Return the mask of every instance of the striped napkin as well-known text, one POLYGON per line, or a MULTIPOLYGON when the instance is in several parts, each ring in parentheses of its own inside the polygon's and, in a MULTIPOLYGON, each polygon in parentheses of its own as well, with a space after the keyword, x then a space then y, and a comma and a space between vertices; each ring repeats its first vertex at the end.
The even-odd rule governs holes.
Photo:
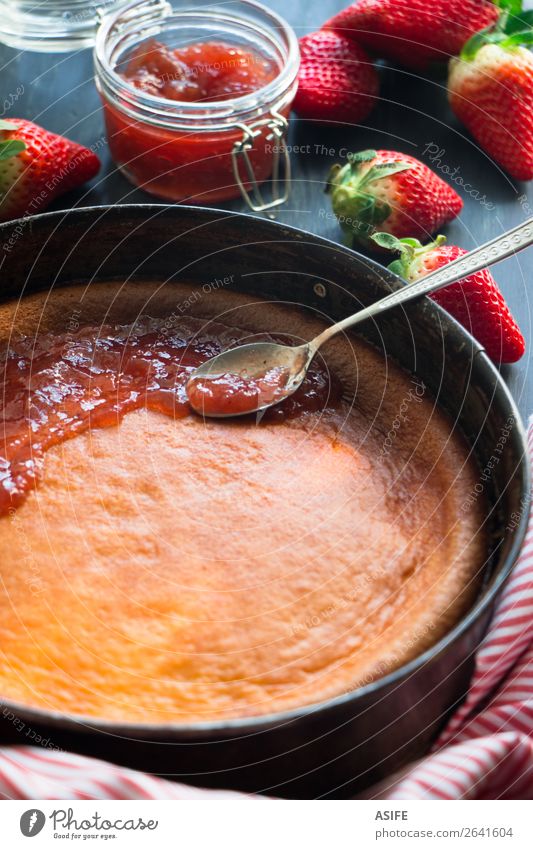
MULTIPOLYGON (((533 799, 533 516, 532 512, 525 544, 518 562, 502 596, 490 628, 477 654, 475 671, 467 699, 453 716, 427 757, 366 792, 363 797, 400 800, 429 799, 533 799)), ((209 791, 178 784, 87 757, 35 747, 13 746, 0 748, 0 798, 9 799, 244 799, 258 798, 225 791, 209 791)), ((533 458, 533 418, 529 428, 529 452, 533 458)))

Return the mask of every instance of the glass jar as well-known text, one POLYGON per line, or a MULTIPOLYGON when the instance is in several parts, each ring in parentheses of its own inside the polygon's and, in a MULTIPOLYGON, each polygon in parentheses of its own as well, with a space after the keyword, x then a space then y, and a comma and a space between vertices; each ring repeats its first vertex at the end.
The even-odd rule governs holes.
POLYGON ((0 0, 0 41, 19 49, 47 52, 58 52, 78 49, 93 44, 98 17, 101 13, 123 4, 124 0, 0 0))
POLYGON ((289 162, 285 141, 289 113, 296 89, 299 60, 298 42, 294 32, 281 17, 252 0, 232 0, 218 5, 200 0, 194 4, 156 0, 137 0, 104 17, 97 34, 95 52, 96 83, 103 102, 108 142, 114 162, 131 182, 157 197, 177 202, 212 203, 244 195, 252 209, 260 210, 281 204, 288 196, 289 162), (174 50, 208 42, 230 44, 275 64, 275 76, 265 85, 255 91, 231 99, 201 102, 171 100, 143 92, 121 74, 133 52, 152 39, 174 50), (265 202, 259 186, 272 175, 272 200, 265 202))

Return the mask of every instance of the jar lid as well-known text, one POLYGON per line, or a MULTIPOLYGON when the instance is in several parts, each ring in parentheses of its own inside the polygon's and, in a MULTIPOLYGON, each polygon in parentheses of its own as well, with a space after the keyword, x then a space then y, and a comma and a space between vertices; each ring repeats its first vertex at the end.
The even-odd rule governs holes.
POLYGON ((9 46, 24 50, 43 52, 63 52, 75 50, 93 45, 99 20, 103 14, 124 4, 124 0, 47 0, 43 2, 36 0, 0 0, 0 41, 9 46))

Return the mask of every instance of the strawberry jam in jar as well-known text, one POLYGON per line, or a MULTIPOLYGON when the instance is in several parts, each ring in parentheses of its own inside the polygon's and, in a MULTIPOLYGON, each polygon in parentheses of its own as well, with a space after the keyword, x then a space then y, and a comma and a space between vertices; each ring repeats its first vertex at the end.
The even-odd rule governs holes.
POLYGON ((289 164, 285 142, 289 114, 297 83, 299 53, 296 35, 279 16, 251 0, 231 0, 225 4, 169 2, 158 0, 137 0, 104 17, 97 35, 95 51, 96 81, 102 98, 109 148, 118 167, 133 184, 160 198, 177 202, 211 203, 235 198, 242 194, 253 209, 259 210, 278 205, 287 199, 289 164), (265 202, 259 185, 272 176, 272 199, 265 202))

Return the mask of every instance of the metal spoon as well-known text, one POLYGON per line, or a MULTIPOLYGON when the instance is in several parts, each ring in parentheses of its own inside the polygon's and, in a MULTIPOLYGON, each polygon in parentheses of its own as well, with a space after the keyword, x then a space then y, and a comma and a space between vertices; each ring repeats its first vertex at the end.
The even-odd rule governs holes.
POLYGON ((301 384, 312 360, 321 346, 335 335, 391 308, 439 290, 528 247, 533 243, 533 217, 525 222, 466 254, 420 280, 388 295, 378 301, 328 328, 308 343, 295 347, 272 343, 251 343, 228 350, 203 363, 193 374, 186 385, 191 407, 204 416, 223 417, 247 414, 264 410, 282 401, 296 391, 301 384), (204 396, 193 390, 201 385, 205 387, 218 379, 235 378, 237 383, 261 381, 267 373, 278 377, 276 391, 269 390, 265 393, 260 390, 250 400, 250 406, 236 408, 223 399, 218 403, 215 396, 207 404, 204 396))

